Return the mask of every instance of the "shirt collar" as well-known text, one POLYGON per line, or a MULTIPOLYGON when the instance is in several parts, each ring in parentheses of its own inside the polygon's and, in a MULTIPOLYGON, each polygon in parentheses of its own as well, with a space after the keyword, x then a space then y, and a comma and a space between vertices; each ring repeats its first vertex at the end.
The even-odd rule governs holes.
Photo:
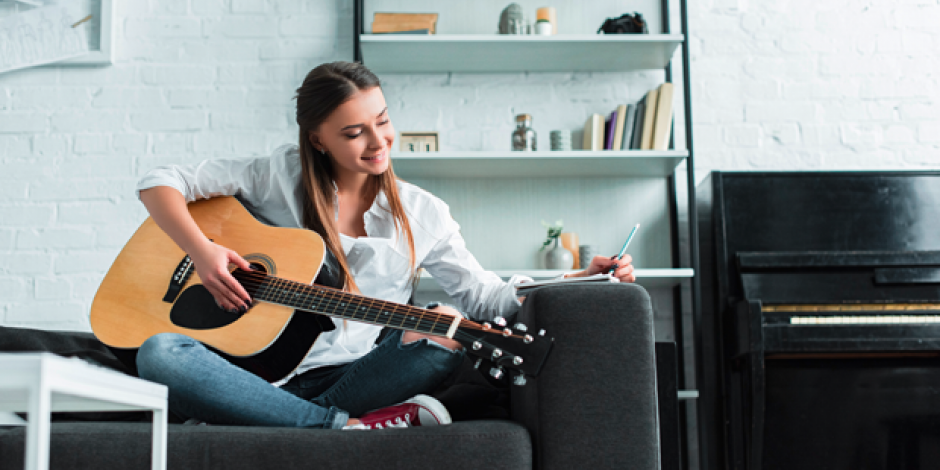
MULTIPOLYGON (((380 235, 376 231, 376 220, 381 220, 383 215, 379 212, 390 214, 391 213, 380 207, 388 207, 388 202, 384 190, 379 190, 371 206, 363 215, 366 234, 369 238, 380 235)), ((334 201, 338 201, 338 187, 335 181, 331 180, 334 192, 334 201)), ((334 221, 338 223, 339 213, 338 203, 334 205, 334 221)))

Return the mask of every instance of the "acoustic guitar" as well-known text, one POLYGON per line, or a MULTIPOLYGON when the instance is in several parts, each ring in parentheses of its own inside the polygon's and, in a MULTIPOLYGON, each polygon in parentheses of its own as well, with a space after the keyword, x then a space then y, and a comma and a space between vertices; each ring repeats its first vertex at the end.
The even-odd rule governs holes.
POLYGON ((152 335, 166 332, 183 334, 198 340, 234 364, 273 383, 294 371, 311 349, 320 333, 336 328, 329 316, 454 339, 463 345, 468 354, 477 358, 476 364, 498 379, 510 373, 518 386, 539 373, 554 343, 544 332, 530 332, 521 323, 508 328, 505 319, 497 318, 491 323, 480 323, 412 306, 385 301, 313 284, 326 256, 322 238, 312 230, 271 227, 258 222, 234 197, 218 197, 188 204, 189 211, 204 234, 213 241, 237 252, 251 264, 252 271, 235 269, 232 273, 254 301, 246 313, 232 313, 219 307, 210 293, 201 283, 191 260, 150 217, 145 221, 118 255, 96 293, 89 318, 94 333, 101 342, 117 350, 136 350, 152 335))

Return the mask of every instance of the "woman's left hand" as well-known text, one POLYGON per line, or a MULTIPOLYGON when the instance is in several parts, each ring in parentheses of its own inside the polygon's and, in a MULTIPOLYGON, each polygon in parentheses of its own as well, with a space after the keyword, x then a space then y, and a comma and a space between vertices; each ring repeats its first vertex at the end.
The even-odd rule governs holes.
POLYGON ((597 274, 609 272, 611 268, 617 266, 613 274, 622 282, 632 283, 635 282, 634 267, 632 264, 632 257, 628 254, 626 254, 618 260, 612 257, 596 256, 592 259, 589 267, 584 271, 568 275, 567 277, 582 276, 589 276, 597 274))

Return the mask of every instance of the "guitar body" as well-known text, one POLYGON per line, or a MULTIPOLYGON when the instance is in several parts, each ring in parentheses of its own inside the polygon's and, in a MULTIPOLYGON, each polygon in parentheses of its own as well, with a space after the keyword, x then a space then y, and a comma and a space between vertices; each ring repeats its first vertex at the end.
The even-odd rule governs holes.
MULTIPOLYGON (((150 337, 160 333, 178 333, 198 340, 235 364, 269 381, 279 380, 295 369, 310 350, 320 332, 334 328, 330 319, 321 315, 295 312, 293 308, 271 303, 257 302, 243 315, 230 313, 218 307, 191 266, 187 272, 186 255, 152 219, 148 218, 121 251, 99 287, 91 307, 90 322, 95 335, 108 346, 122 350, 134 350, 150 337), (183 274, 183 283, 172 289, 175 274, 183 274)), ((218 197, 189 204, 189 210, 202 232, 216 243, 236 251, 252 264, 279 278, 309 284, 316 278, 325 256, 324 244, 319 235, 310 230, 272 227, 260 223, 233 197, 218 197)))

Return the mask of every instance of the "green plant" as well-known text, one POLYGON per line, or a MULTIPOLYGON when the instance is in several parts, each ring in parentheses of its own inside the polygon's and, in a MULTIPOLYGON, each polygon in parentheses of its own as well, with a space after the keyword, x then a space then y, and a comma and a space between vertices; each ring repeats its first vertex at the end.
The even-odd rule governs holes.
POLYGON ((562 232, 563 228, 563 220, 557 220, 554 225, 549 225, 543 219, 542 225, 547 228, 547 238, 543 244, 539 251, 543 250, 559 237, 562 232))

